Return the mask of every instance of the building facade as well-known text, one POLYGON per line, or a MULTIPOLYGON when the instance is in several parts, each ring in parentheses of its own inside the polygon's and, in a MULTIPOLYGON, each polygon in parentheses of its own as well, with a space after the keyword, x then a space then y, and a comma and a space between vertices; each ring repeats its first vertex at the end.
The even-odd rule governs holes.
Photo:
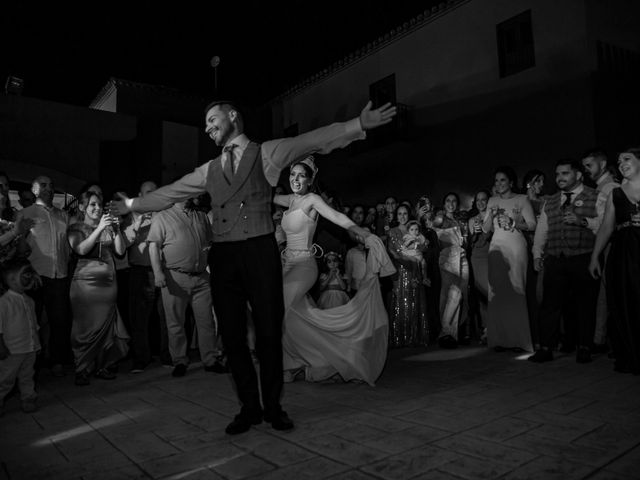
POLYGON ((320 161, 320 180, 335 189, 343 200, 373 203, 389 195, 412 199, 423 193, 430 194, 437 203, 450 189, 462 193, 468 206, 474 190, 491 187, 493 168, 503 164, 512 165, 521 177, 529 168, 541 168, 550 174, 556 158, 577 157, 586 149, 598 144, 614 152, 630 143, 639 143, 637 135, 640 115, 636 109, 626 107, 638 103, 638 93, 630 81, 640 65, 640 34, 635 21, 640 17, 640 3, 629 0, 450 0, 410 20, 372 41, 271 101, 273 136, 287 136, 356 115, 369 98, 377 104, 390 101, 399 105, 399 116, 392 126, 372 133, 367 140, 320 161))

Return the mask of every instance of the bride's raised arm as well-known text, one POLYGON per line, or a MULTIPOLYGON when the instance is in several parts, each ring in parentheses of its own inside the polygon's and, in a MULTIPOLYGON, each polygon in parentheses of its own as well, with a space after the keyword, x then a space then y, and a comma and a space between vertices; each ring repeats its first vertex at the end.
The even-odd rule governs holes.
POLYGON ((292 195, 282 195, 276 194, 273 199, 273 203, 280 206, 287 207, 287 209, 290 205, 290 196, 292 195))
POLYGON ((330 207, 322 198, 322 197, 316 194, 310 194, 309 201, 310 206, 318 212, 321 216, 335 224, 355 234, 359 241, 363 243, 366 238, 372 234, 369 231, 356 225, 353 221, 343 214, 330 207))

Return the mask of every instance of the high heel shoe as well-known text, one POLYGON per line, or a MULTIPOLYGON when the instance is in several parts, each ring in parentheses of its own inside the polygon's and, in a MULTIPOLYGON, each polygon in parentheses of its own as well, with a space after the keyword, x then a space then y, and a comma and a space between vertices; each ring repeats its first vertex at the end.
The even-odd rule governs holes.
POLYGON ((286 370, 283 373, 283 381, 286 383, 291 383, 297 380, 304 380, 305 376, 304 371, 304 366, 296 369, 286 370))

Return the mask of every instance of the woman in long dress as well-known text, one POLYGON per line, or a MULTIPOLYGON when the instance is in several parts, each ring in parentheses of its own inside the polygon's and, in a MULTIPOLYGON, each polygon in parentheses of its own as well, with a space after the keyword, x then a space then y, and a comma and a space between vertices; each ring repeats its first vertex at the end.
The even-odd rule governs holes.
POLYGON ((429 329, 429 343, 434 343, 441 330, 440 319, 440 307, 441 275, 439 265, 440 250, 441 250, 437 232, 434 228, 433 223, 435 212, 431 200, 427 195, 423 195, 419 199, 416 206, 416 218, 420 224, 421 232, 425 237, 428 244, 423 254, 427 264, 427 275, 428 281, 425 288, 426 292, 427 314, 429 329))
POLYGON ((487 345, 497 351, 503 351, 510 349, 516 351, 532 351, 533 347, 531 337, 526 297, 527 243, 522 231, 535 230, 536 222, 531 204, 525 195, 516 194, 513 189, 517 182, 515 172, 507 166, 496 168, 494 179, 495 196, 490 197, 483 226, 485 232, 494 231, 489 248, 488 267, 489 291, 487 325, 487 345))
POLYGON ((468 220, 469 241, 469 245, 471 269, 471 276, 473 279, 473 296, 474 312, 477 321, 477 325, 481 331, 481 343, 486 344, 486 326, 489 282, 488 277, 488 262, 489 248, 491 237, 491 232, 487 233, 482 231, 482 226, 486 213, 488 202, 490 195, 488 191, 481 190, 476 193, 474 200, 474 204, 478 213, 468 220))
MULTIPOLYGON (((533 343, 536 350, 539 346, 539 335, 538 314, 542 298, 542 278, 544 274, 542 269, 539 273, 534 269, 532 250, 535 230, 524 232, 527 243, 528 263, 526 282, 526 292, 530 325, 533 343)), ((542 194, 545 181, 545 177, 544 172, 534 169, 527 172, 523 178, 523 187, 521 191, 526 194, 532 206, 536 222, 541 214, 545 201, 545 196, 542 194)))
POLYGON ((70 288, 70 295, 73 318, 71 341, 75 360, 76 376, 75 383, 80 386, 89 384, 89 376, 92 372, 97 378, 112 379, 116 377, 107 368, 125 356, 128 350, 127 342, 129 338, 117 308, 117 285, 114 258, 113 253, 124 254, 125 244, 116 219, 108 214, 103 214, 101 195, 95 192, 87 191, 80 197, 80 207, 84 212, 84 220, 71 225, 68 231, 68 239, 73 252, 75 266, 70 288))
POLYGON ((630 148, 619 155, 618 166, 624 180, 621 186, 612 190, 608 198, 603 221, 597 235, 589 269, 593 276, 597 278, 601 275, 600 256, 611 237, 611 246, 605 269, 608 306, 610 314, 610 334, 615 360, 614 370, 621 373, 632 373, 640 376, 640 148, 630 148))
MULTIPOLYGON (((469 268, 465 249, 467 233, 467 224, 459 210, 460 203, 458 194, 454 192, 448 192, 443 199, 443 209, 435 216, 433 226, 438 236, 440 247, 439 264, 441 280, 440 301, 440 313, 441 329, 438 339, 438 343, 441 348, 456 348, 459 342, 458 335, 467 329, 467 325, 460 329, 461 322, 465 322, 467 315, 467 294, 469 275, 469 268)), ((464 338, 465 343, 469 338, 464 338)))
POLYGON ((283 285, 285 312, 283 338, 283 359, 285 381, 292 381, 302 376, 309 381, 319 381, 331 379, 363 381, 373 385, 383 368, 386 358, 388 327, 388 320, 382 300, 377 274, 389 275, 395 272, 379 239, 366 230, 357 226, 347 217, 328 206, 320 196, 309 191, 317 171, 311 156, 291 165, 290 176, 291 195, 276 195, 273 200, 276 204, 287 207, 281 223, 287 237, 287 246, 283 253, 283 285), (350 231, 369 248, 366 275, 356 295, 347 304, 325 310, 318 308, 307 294, 317 280, 318 274, 313 238, 319 215, 350 231))
POLYGON ((396 208, 395 219, 397 225, 389 230, 387 236, 387 248, 398 273, 394 278, 389 305, 390 309, 390 320, 389 347, 423 346, 428 344, 429 331, 428 324, 425 281, 420 268, 420 264, 411 259, 405 259, 402 253, 403 238, 407 233, 407 225, 410 215, 410 209, 405 205, 401 205, 396 208))

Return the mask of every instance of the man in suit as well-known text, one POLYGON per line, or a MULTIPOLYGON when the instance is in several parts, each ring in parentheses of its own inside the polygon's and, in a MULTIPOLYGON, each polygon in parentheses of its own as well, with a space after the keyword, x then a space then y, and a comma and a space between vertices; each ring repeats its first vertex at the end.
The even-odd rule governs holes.
POLYGON ((225 430, 230 435, 242 433, 265 420, 278 430, 291 430, 294 424, 280 406, 283 381, 282 348, 282 324, 284 312, 281 264, 271 216, 272 188, 276 185, 282 170, 298 158, 314 153, 327 153, 366 136, 364 131, 389 123, 397 110, 388 104, 374 110, 368 102, 358 117, 343 123, 335 123, 295 137, 269 141, 259 144, 251 141, 245 134, 242 114, 235 104, 229 101, 216 101, 207 106, 205 119, 207 133, 217 145, 223 147, 222 154, 170 185, 161 188, 142 198, 121 200, 111 206, 121 214, 131 210, 140 212, 161 210, 176 202, 182 201, 206 191, 211 195, 213 240, 209 256, 213 302, 230 368, 242 406, 240 412, 225 430), (256 334, 256 351, 260 364, 261 399, 257 377, 247 343, 247 301, 251 307, 256 334))
POLYGON ((535 232, 533 248, 534 268, 538 271, 544 268, 543 298, 539 313, 540 335, 541 348, 528 358, 531 362, 541 363, 553 360, 553 350, 558 342, 561 314, 564 318, 565 326, 576 329, 578 346, 576 357, 578 363, 590 363, 595 323, 595 314, 599 283, 590 276, 588 267, 595 240, 595 234, 601 221, 596 208, 597 192, 582 183, 582 164, 573 160, 559 160, 556 165, 556 183, 559 190, 547 200, 539 218, 535 232))

